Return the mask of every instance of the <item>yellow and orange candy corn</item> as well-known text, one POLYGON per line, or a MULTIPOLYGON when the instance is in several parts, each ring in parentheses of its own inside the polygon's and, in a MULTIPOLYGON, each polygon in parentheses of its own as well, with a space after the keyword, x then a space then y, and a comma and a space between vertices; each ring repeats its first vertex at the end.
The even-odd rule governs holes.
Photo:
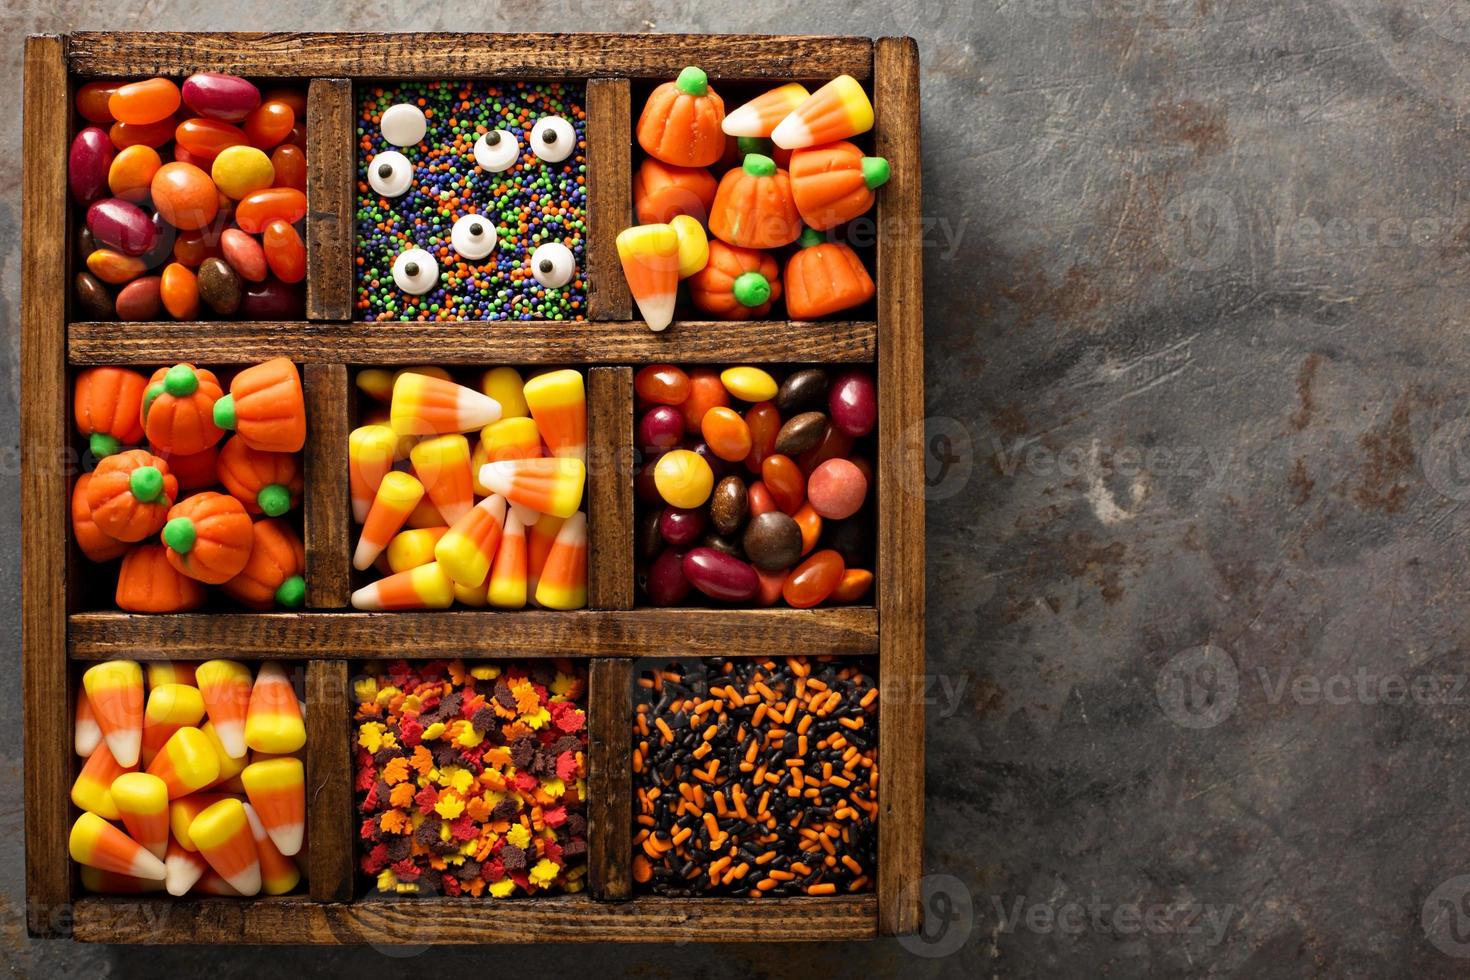
POLYGON ((105 741, 118 763, 126 768, 136 766, 140 758, 144 701, 142 670, 136 662, 119 660, 96 664, 83 674, 83 684, 94 715, 105 741))
POLYGON ((538 581, 535 597, 537 604, 545 608, 557 610, 571 610, 583 608, 586 603, 587 575, 587 546, 586 515, 578 511, 563 524, 556 537, 538 581))
POLYGON ((169 809, 170 828, 174 838, 185 849, 192 852, 197 850, 188 833, 189 827, 196 816, 212 805, 231 794, 218 792, 200 792, 179 798, 171 799, 169 809))
POLYGON ((647 326, 654 332, 662 332, 673 321, 679 276, 678 238, 674 229, 666 224, 651 224, 626 228, 617 235, 616 244, 621 264, 631 293, 647 326))
POLYGON ((795 149, 847 139, 870 130, 874 122, 873 107, 861 84, 849 75, 840 75, 820 88, 777 125, 770 135, 776 146, 786 149, 795 149))
POLYGON ((210 660, 196 667, 196 677, 207 714, 226 753, 233 758, 244 756, 248 751, 243 732, 252 686, 250 670, 239 663, 228 660, 210 660))
POLYGON ((165 684, 180 684, 190 686, 197 686, 196 673, 197 664, 192 662, 162 661, 150 661, 146 666, 146 674, 147 686, 150 691, 165 684))
POLYGON ((587 422, 585 386, 582 374, 575 370, 565 369, 546 373, 531 379, 524 385, 524 397, 542 437, 553 456, 586 460, 587 422))
POLYGON ((217 731, 211 722, 206 721, 200 729, 208 740, 218 762, 218 775, 203 789, 217 789, 223 792, 231 792, 229 785, 239 774, 248 763, 248 756, 230 756, 219 739, 217 731))
POLYGON ((412 448, 410 455, 415 474, 423 485, 427 496, 447 524, 451 526, 474 507, 474 494, 469 443, 464 435, 452 434, 423 440, 412 448))
POLYGON ((352 564, 359 570, 367 570, 403 527, 424 496, 424 485, 412 476, 400 471, 393 471, 383 477, 361 533, 352 564))
POLYGON ((165 877, 165 887, 169 894, 178 897, 184 896, 209 869, 208 863, 198 851, 185 849, 177 838, 169 841, 164 860, 166 872, 165 877))
POLYGON ((84 758, 89 757, 98 744, 102 743, 102 732, 92 711, 90 700, 83 685, 77 693, 74 726, 74 748, 77 755, 84 758))
POLYGON ((436 561, 400 573, 396 573, 355 591, 350 598, 353 608, 365 611, 421 610, 449 608, 454 600, 454 581, 436 561))
POLYGON ((434 555, 441 568, 459 587, 472 588, 485 583, 498 548, 506 518, 506 499, 498 494, 493 494, 483 500, 451 527, 435 546, 434 555))
POLYGON ((523 383, 519 372, 513 367, 503 366, 487 370, 481 375, 480 391, 500 403, 502 419, 528 416, 529 412, 523 394, 523 383))
POLYGON ((438 542, 448 531, 449 527, 438 527, 411 529, 400 532, 393 538, 385 552, 387 562, 390 573, 402 572, 428 563, 434 560, 434 549, 438 542))
POLYGON ((305 745, 306 733, 294 688, 282 665, 268 661, 260 666, 252 692, 245 727, 245 742, 251 750, 283 754, 296 751, 305 745))
POLYGON ((196 727, 184 727, 176 731, 149 766, 147 772, 160 778, 166 783, 170 800, 186 796, 215 782, 219 774, 219 758, 208 736, 196 727))
POLYGON ((507 460, 489 463, 481 470, 480 479, 492 492, 503 495, 509 503, 522 505, 537 512, 567 518, 577 511, 582 499, 585 480, 585 466, 581 459, 571 458, 544 457, 535 459, 507 460))
POLYGON ((300 882, 301 874, 295 862, 281 853, 270 837, 253 806, 247 802, 244 807, 256 846, 262 881, 261 892, 270 895, 288 894, 300 882))
POLYGON ((395 382, 390 412, 391 426, 397 434, 419 436, 468 432, 479 429, 501 418, 501 406, 495 399, 476 390, 442 379, 419 374, 402 374, 395 382))
POLYGON ((135 770, 137 766, 127 767, 119 765, 104 742, 97 746, 87 760, 74 783, 70 794, 72 802, 79 808, 109 820, 118 820, 119 810, 111 790, 114 781, 123 774, 135 770))
POLYGON ((189 834, 199 852, 224 881, 243 896, 257 895, 261 888, 261 873, 255 842, 242 802, 234 797, 228 797, 215 803, 195 817, 189 828, 189 834))
POLYGON ((168 682, 150 688, 144 713, 141 756, 143 765, 148 766, 166 743, 179 728, 198 725, 204 717, 205 709, 202 697, 197 688, 183 684, 168 682))
POLYGON ((119 775, 112 784, 111 794, 130 837, 160 859, 166 858, 170 830, 168 788, 160 778, 141 772, 130 772, 119 775))
POLYGON ((528 597, 534 597, 541 573, 565 519, 549 515, 543 515, 533 524, 527 525, 527 577, 528 597))
POLYGON ((366 518, 383 477, 392 470, 399 439, 390 427, 383 425, 366 425, 353 430, 349 437, 349 481, 354 521, 360 525, 366 518))
POLYGON ((283 855, 292 856, 299 852, 303 841, 305 821, 305 791, 304 768, 300 760, 292 757, 282 757, 250 764, 241 775, 246 793, 275 845, 283 855))
POLYGON ((769 137, 779 124, 806 101, 811 95, 803 85, 793 82, 774 88, 745 103, 726 115, 722 122, 722 129, 729 136, 762 138, 769 137))
POLYGON ((505 525, 493 563, 487 595, 489 605, 503 609, 519 609, 525 606, 528 594, 527 577, 527 544, 524 526, 520 518, 514 513, 509 513, 505 520, 505 525))
POLYGON ((107 821, 91 812, 83 812, 74 824, 69 837, 69 851, 71 858, 81 864, 98 869, 150 880, 164 880, 165 868, 162 860, 107 821))

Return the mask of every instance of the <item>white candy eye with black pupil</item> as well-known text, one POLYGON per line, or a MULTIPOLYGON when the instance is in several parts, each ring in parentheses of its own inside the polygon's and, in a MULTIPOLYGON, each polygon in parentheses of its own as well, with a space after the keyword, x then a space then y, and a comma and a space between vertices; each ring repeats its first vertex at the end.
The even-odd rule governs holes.
POLYGON ((565 245, 555 242, 547 242, 537 247, 531 257, 531 266, 532 274, 541 285, 547 288, 559 288, 571 281, 576 271, 576 263, 573 254, 565 245))
POLYGON ((439 272, 437 262, 431 254, 421 249, 410 249, 400 254, 395 260, 392 270, 395 283, 400 290, 412 295, 421 295, 433 289, 438 282, 439 272))
POLYGON ((374 192, 385 198, 395 198, 407 192, 411 185, 414 175, 414 169, 411 163, 402 153, 395 151, 384 151, 374 156, 368 165, 368 180, 374 192))
POLYGON ((455 251, 464 258, 471 260, 480 260, 488 256, 496 248, 496 235, 493 227, 483 215, 467 214, 457 219, 451 230, 451 243, 455 251))
POLYGON ((476 141, 473 152, 476 163, 487 172, 501 172, 512 166, 519 156, 520 150, 519 142, 515 135, 505 130, 496 130, 482 136, 476 141))
POLYGON ((560 116, 548 116, 537 121, 532 130, 531 141, 533 151, 540 160, 550 163, 560 162, 570 156, 576 146, 576 134, 570 122, 560 116))

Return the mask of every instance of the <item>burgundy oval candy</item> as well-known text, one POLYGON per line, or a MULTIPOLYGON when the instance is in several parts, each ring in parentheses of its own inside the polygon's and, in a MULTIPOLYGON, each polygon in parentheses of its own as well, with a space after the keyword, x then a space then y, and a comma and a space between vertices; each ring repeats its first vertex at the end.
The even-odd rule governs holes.
POLYGON ((678 446, 684 435, 685 428, 683 415, 677 408, 665 405, 657 405, 645 413, 639 421, 638 434, 638 447, 644 451, 666 450, 678 446))
POLYGON ((704 531, 707 523, 704 509, 686 509, 669 506, 664 509, 659 520, 659 531, 664 541, 677 548, 687 548, 693 545, 704 531))
POLYGON ((691 586, 684 573, 681 554, 670 548, 664 550, 650 566, 647 572, 645 589, 650 603, 656 606, 671 606, 682 602, 689 594, 691 586))
POLYGON ((197 73, 186 79, 182 87, 183 102, 192 110, 202 116, 225 122, 240 122, 261 103, 261 95, 257 87, 247 80, 236 76, 216 73, 197 73))
POLYGON ((755 596, 759 588, 759 579, 754 568, 747 563, 712 548, 703 547, 693 549, 684 556, 681 569, 691 585, 707 596, 717 600, 734 602, 748 600, 755 596))
POLYGON ((158 232, 148 215, 135 205, 117 198, 105 198, 92 203, 86 214, 86 224, 97 242, 129 255, 142 255, 152 249, 157 240, 158 232))
POLYGON ((115 155, 115 150, 108 133, 93 125, 80 131, 72 142, 68 156, 68 181, 70 190, 75 201, 80 204, 87 204, 109 194, 108 173, 115 155))
POLYGON ((161 276, 146 276, 133 280, 122 288, 117 295, 115 303, 117 316, 120 320, 135 322, 158 319, 161 308, 161 276))
POLYGON ((851 371, 840 376, 832 385, 829 396, 830 417, 834 425, 843 432, 854 437, 865 435, 871 431, 876 423, 877 411, 876 391, 872 378, 863 371, 851 371))
POLYGON ((249 285, 242 298, 238 315, 244 319, 268 320, 297 319, 303 315, 304 297, 299 284, 286 284, 275 278, 271 278, 261 283, 249 285))
POLYGON ((643 503, 659 505, 663 503, 662 497, 657 488, 654 477, 654 472, 658 460, 664 453, 657 451, 646 454, 646 458, 639 464, 634 476, 634 488, 637 499, 643 503))

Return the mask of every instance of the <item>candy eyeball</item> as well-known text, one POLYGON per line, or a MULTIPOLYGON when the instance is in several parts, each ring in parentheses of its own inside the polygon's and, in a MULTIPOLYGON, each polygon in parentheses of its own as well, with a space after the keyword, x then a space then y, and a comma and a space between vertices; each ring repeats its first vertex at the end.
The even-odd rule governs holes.
POLYGON ((477 164, 486 171, 496 173, 504 171, 513 165, 519 157, 520 151, 519 142, 515 135, 505 130, 496 130, 479 137, 474 146, 474 157, 477 164))
POLYGON ((414 169, 407 157, 396 151, 384 151, 374 156, 368 165, 368 181, 374 192, 385 198, 395 198, 407 192, 411 185, 414 175, 414 169))
POLYGON ((467 214, 457 219, 451 230, 451 243, 455 251, 464 258, 471 260, 485 259, 495 248, 497 243, 495 231, 491 223, 483 215, 467 214))
POLYGON ((431 290, 437 284, 439 276, 438 263, 431 254, 421 249, 409 249, 402 253, 395 259, 392 270, 394 280, 399 289, 411 295, 421 295, 431 290))
POLYGON ((391 106, 383 112, 380 118, 380 130, 385 140, 394 145, 403 147, 415 145, 424 139, 427 128, 427 123, 423 111, 417 106, 405 102, 391 106))
POLYGON ((536 121, 531 134, 531 142, 533 151, 540 160, 549 163, 559 162, 570 156, 576 145, 576 134, 570 122, 559 116, 548 116, 536 121))
POLYGON ((572 251, 559 242, 546 242, 537 247, 531 257, 531 269, 534 276, 541 285, 548 288, 559 288, 571 281, 576 271, 576 263, 572 251))

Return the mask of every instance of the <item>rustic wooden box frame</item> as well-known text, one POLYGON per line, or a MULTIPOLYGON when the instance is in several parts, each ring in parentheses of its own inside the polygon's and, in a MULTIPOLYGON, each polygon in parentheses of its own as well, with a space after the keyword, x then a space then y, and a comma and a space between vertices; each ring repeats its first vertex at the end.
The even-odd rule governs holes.
POLYGON ((918 54, 908 38, 572 34, 261 34, 77 33, 29 37, 25 49, 22 345, 23 672, 28 930, 87 941, 161 943, 443 943, 526 941, 830 940, 912 932, 919 926, 924 786, 924 523, 922 259, 918 54), (894 177, 878 198, 877 322, 740 324, 684 321, 655 336, 633 317, 612 240, 631 219, 630 78, 669 78, 693 62, 715 79, 824 79, 846 72, 865 82, 875 98, 875 151, 891 159, 894 177), (879 660, 882 783, 877 891, 853 896, 765 900, 630 897, 631 794, 627 766, 634 658, 701 654, 855 653, 879 660), (868 363, 876 367, 879 399, 877 605, 809 611, 634 609, 632 459, 633 366, 654 362, 868 363), (575 363, 588 369, 591 560, 588 609, 580 612, 369 614, 348 611, 348 366, 420 363, 431 348, 439 364, 575 363), (64 486, 72 471, 68 378, 79 367, 96 364, 241 363, 280 355, 302 364, 310 415, 305 532, 308 560, 307 612, 150 616, 75 611, 76 577, 64 486), (64 171, 75 86, 89 77, 179 75, 206 70, 303 80, 308 90, 308 319, 295 322, 84 323, 68 320, 71 219, 64 171), (488 900, 353 901, 355 854, 348 738, 349 661, 375 659, 386 646, 409 656, 577 656, 589 660, 590 791, 589 891, 577 896, 488 900), (354 79, 391 77, 585 79, 589 144, 589 323, 375 324, 353 322, 354 79), (216 657, 299 659, 307 665, 310 893, 289 898, 174 900, 82 896, 66 851, 76 760, 70 748, 75 671, 90 660, 216 657))

